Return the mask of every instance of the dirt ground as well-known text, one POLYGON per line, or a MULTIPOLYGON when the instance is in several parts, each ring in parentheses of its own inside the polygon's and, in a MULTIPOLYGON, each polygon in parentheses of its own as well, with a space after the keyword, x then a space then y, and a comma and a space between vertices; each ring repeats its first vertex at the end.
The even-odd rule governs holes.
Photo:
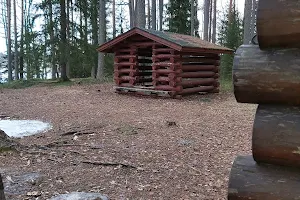
POLYGON ((96 192, 106 195, 112 200, 185 199, 227 199, 227 188, 231 165, 237 155, 246 155, 251 154, 251 134, 256 105, 242 104, 237 104, 233 94, 226 93, 190 96, 179 100, 130 96, 115 94, 111 83, 102 85, 47 87, 37 87, 13 90, 4 89, 0 95, 0 114, 19 119, 37 119, 53 124, 53 129, 43 134, 17 139, 22 144, 31 147, 25 152, 4 152, 0 154, 0 171, 4 177, 30 172, 37 172, 44 175, 43 179, 32 186, 28 192, 38 192, 40 196, 36 198, 26 196, 26 193, 9 197, 13 199, 47 199, 54 195, 73 191, 96 192))

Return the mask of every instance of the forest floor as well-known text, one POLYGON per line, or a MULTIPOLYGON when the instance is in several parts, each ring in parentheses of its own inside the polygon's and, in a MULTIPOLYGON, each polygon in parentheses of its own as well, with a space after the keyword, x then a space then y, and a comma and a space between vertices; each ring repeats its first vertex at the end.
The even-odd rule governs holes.
POLYGON ((44 177, 35 183, 25 192, 8 197, 13 200, 36 199, 47 199, 57 194, 76 191, 93 192, 99 192, 113 200, 184 199, 227 199, 227 188, 231 165, 237 155, 251 155, 251 134, 256 105, 242 104, 237 103, 232 93, 228 92, 206 95, 195 95, 178 100, 120 95, 114 93, 112 84, 105 84, 63 86, 59 87, 39 86, 22 89, 3 89, 0 93, 0 115, 9 116, 16 119, 36 119, 51 123, 54 128, 44 133, 15 140, 30 148, 23 152, 0 152, 0 171, 6 179, 26 173, 37 172, 44 177))

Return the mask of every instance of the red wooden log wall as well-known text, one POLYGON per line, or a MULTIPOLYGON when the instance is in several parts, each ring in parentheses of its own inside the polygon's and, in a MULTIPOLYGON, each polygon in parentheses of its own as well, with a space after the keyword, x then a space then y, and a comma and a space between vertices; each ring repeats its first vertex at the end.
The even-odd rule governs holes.
POLYGON ((175 97, 177 96, 202 92, 219 92, 219 84, 218 80, 219 76, 219 60, 220 58, 218 54, 208 54, 180 52, 160 44, 145 40, 144 42, 131 42, 116 50, 115 53, 114 77, 116 85, 120 87, 131 87, 146 88, 155 91, 170 91, 171 96, 175 97))

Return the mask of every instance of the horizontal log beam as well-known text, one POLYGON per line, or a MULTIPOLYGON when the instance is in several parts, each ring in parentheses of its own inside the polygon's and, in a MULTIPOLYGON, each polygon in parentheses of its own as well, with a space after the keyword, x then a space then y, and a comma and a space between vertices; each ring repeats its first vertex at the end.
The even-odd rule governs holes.
POLYGON ((114 65, 119 67, 120 66, 131 66, 132 65, 136 66, 139 64, 136 62, 115 62, 114 65))
POLYGON ((181 82, 182 80, 182 78, 180 77, 176 77, 173 79, 169 77, 160 76, 158 77, 153 77, 154 82, 155 81, 162 82, 168 82, 172 81, 177 82, 181 82))
POLYGON ((209 71, 201 71, 199 72, 183 72, 181 75, 182 78, 211 78, 215 76, 216 74, 215 72, 209 71))
POLYGON ((185 63, 187 62, 188 64, 188 62, 201 63, 215 63, 219 60, 210 58, 202 57, 183 57, 182 56, 181 61, 185 63))
POLYGON ((256 113, 253 130, 252 144, 253 156, 256 161, 281 165, 293 166, 300 167, 300 111, 300 107, 285 106, 273 105, 259 105, 256 113))
POLYGON ((208 92, 214 89, 216 87, 212 86, 199 86, 201 87, 187 88, 183 89, 179 94, 181 95, 185 95, 190 94, 202 92, 208 92))
POLYGON ((180 92, 182 91, 182 87, 180 86, 173 87, 168 85, 156 85, 155 87, 155 91, 156 90, 171 91, 180 92))
POLYGON ((154 55, 160 53, 167 53, 174 54, 175 52, 175 50, 171 48, 155 48, 154 50, 153 48, 153 53, 154 55))
POLYGON ((181 84, 183 87, 184 88, 192 87, 201 85, 204 86, 211 85, 215 84, 216 80, 213 78, 204 78, 204 79, 188 80, 183 80, 181 83, 181 84))
POLYGON ((191 52, 179 52, 179 55, 186 56, 196 56, 210 58, 216 59, 220 59, 220 55, 219 54, 207 53, 191 52))
POLYGON ((181 58, 181 56, 179 55, 165 54, 160 54, 156 55, 153 55, 152 58, 155 59, 162 59, 177 58, 181 58))
POLYGON ((181 67, 184 72, 186 72, 191 71, 189 72, 198 71, 209 71, 218 72, 218 67, 214 65, 182 65, 182 67, 181 67))
POLYGON ((153 76, 155 76, 155 77, 160 75, 161 74, 166 74, 164 75, 173 74, 181 74, 182 72, 183 71, 179 69, 177 70, 163 69, 156 69, 158 70, 153 70, 153 76))
POLYGON ((300 5, 298 0, 291 0, 287 1, 279 0, 260 0, 258 4, 257 19, 257 31, 259 44, 262 49, 273 48, 283 48, 300 47, 299 39, 300 37, 300 29, 299 31, 300 23, 300 5))
POLYGON ((299 199, 300 193, 299 186, 300 188, 300 183, 298 177, 300 177, 300 173, 299 169, 287 168, 274 165, 260 164, 259 165, 253 160, 252 156, 238 156, 233 164, 231 172, 229 181, 228 196, 227 200, 286 200, 299 199))
POLYGON ((133 58, 137 58, 137 55, 116 55, 115 58, 120 59, 126 59, 133 58))
POLYGON ((257 45, 242 45, 237 51, 234 59, 233 70, 233 79, 235 96, 238 102, 245 103, 253 103, 257 104, 274 103, 296 105, 300 105, 300 51, 297 49, 290 49, 266 51, 261 51, 257 45))

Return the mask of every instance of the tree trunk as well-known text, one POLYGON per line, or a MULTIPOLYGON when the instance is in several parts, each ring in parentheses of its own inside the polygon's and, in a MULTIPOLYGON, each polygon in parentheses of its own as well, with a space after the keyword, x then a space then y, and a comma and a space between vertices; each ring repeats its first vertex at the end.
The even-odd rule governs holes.
POLYGON ((18 46, 17 29, 17 21, 16 4, 16 0, 13 1, 14 5, 13 4, 14 8, 14 43, 15 41, 14 48, 14 60, 15 76, 15 80, 19 80, 19 75, 18 58, 18 46))
MULTIPOLYGON (((106 1, 104 0, 100 0, 99 11, 99 45, 101 45, 105 43, 106 33, 106 22, 105 5, 106 1)), ((99 53, 98 58, 98 66, 97 75, 97 79, 103 79, 104 71, 104 53, 99 53)))
POLYGON ((0 175, 0 200, 6 200, 4 192, 4 187, 1 174, 0 175))
POLYGON ((228 24, 232 24, 231 23, 233 19, 232 6, 233 8, 233 0, 229 0, 229 4, 228 19, 228 24))
POLYGON ((256 114, 253 128, 252 147, 253 152, 253 156, 256 162, 261 162, 280 165, 284 165, 294 167, 300 167, 300 120, 300 107, 273 105, 259 105, 256 114))
POLYGON ((60 57, 61 75, 61 80, 63 81, 67 81, 68 79, 66 72, 66 66, 67 62, 66 51, 67 47, 66 30, 67 21, 66 16, 66 4, 65 0, 60 0, 60 22, 61 28, 60 33, 61 37, 60 46, 60 57))
MULTIPOLYGON (((92 0, 93 4, 92 5, 92 13, 91 18, 92 32, 93 44, 96 48, 98 45, 98 10, 98 0, 92 0)), ((96 50, 93 54, 93 63, 91 72, 91 76, 92 78, 96 78, 96 72, 98 64, 98 53, 96 50)))
POLYGON ((145 8, 145 0, 136 0, 136 26, 138 27, 145 28, 146 23, 145 8))
POLYGON ((49 14, 49 18, 50 32, 50 36, 51 52, 51 56, 52 72, 52 79, 56 79, 57 78, 56 73, 57 75, 57 68, 55 60, 55 47, 54 40, 55 42, 54 33, 54 27, 52 9, 52 0, 48 0, 49 14))
POLYGON ((204 0, 204 40, 208 41, 209 39, 209 31, 208 33, 209 25, 209 16, 210 4, 210 0, 204 0))
POLYGON ((244 33, 243 44, 249 44, 252 38, 251 33, 251 16, 252 4, 252 0, 245 0, 244 15, 244 33))
POLYGON ((23 74, 24 68, 24 40, 23 42, 24 38, 24 0, 21 0, 21 28, 20 49, 20 71, 19 69, 20 73, 20 79, 23 79, 24 77, 24 72, 23 74))
POLYGON ((147 7, 147 11, 148 15, 147 14, 148 25, 148 29, 151 29, 151 12, 150 14, 151 10, 150 6, 151 8, 150 4, 150 0, 148 0, 148 2, 146 3, 148 3, 147 7))
POLYGON ((67 9, 66 7, 67 12, 66 17, 67 17, 66 21, 67 21, 66 29, 67 33, 67 40, 66 55, 67 59, 66 70, 67 77, 71 78, 70 77, 70 33, 71 35, 70 28, 70 9, 71 9, 70 5, 71 1, 69 0, 67 0, 67 9))
POLYGON ((210 0, 210 5, 209 20, 209 40, 211 43, 212 35, 212 14, 213 8, 212 10, 213 4, 213 0, 210 0))
POLYGON ((151 27, 153 30, 156 30, 156 0, 152 0, 151 15, 152 16, 151 27))
POLYGON ((11 46, 11 0, 7 0, 7 36, 8 40, 7 45, 8 64, 8 82, 11 82, 13 80, 12 75, 12 63, 11 46))
POLYGON ((251 21, 250 25, 251 23, 250 27, 251 25, 250 31, 251 29, 251 38, 255 35, 256 31, 256 14, 257 6, 257 2, 256 0, 252 0, 252 4, 251 15, 251 21))
POLYGON ((256 45, 242 45, 236 52, 233 67, 233 79, 235 96, 238 102, 243 103, 252 103, 259 104, 272 103, 296 105, 300 105, 300 58, 300 53, 298 49, 288 49, 267 51, 263 51, 256 45))
POLYGON ((191 0, 191 36, 195 36, 195 1, 193 0, 191 0))
POLYGON ((212 43, 216 43, 216 36, 217 20, 217 0, 213 0, 213 24, 212 39, 212 43))
POLYGON ((162 26, 163 28, 163 0, 159 0, 159 30, 162 31, 163 30, 162 26))
POLYGON ((299 199, 300 193, 299 186, 300 188, 300 183, 298 179, 300 175, 299 169, 287 168, 274 165, 262 164, 258 164, 253 160, 252 156, 238 156, 233 164, 230 176, 228 192, 228 200, 290 200, 294 200, 299 199))
POLYGON ((115 4, 115 0, 113 0, 112 3, 113 8, 112 11, 112 16, 113 30, 113 38, 117 37, 116 36, 116 13, 115 4))
POLYGON ((128 6, 129 4, 130 19, 130 28, 133 28, 135 25, 135 11, 134 0, 129 0, 128 6))

